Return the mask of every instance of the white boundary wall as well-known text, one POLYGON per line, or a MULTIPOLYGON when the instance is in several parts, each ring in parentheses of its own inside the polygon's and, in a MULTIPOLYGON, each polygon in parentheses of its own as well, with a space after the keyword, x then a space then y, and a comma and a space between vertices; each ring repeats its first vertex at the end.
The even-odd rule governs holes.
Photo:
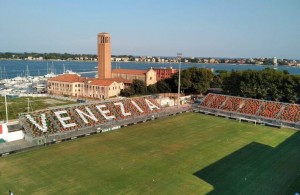
POLYGON ((0 125, 2 129, 2 133, 0 134, 0 138, 6 141, 7 142, 15 141, 20 140, 24 138, 24 134, 22 130, 12 132, 8 132, 8 129, 6 123, 4 123, 0 124, 0 125))

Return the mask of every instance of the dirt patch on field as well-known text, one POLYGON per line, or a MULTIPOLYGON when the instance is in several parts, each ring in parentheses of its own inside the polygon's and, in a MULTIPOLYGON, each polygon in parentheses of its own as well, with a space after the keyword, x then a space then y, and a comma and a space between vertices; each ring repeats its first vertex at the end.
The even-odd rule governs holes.
POLYGON ((167 155, 176 153, 180 150, 184 148, 185 146, 181 144, 170 144, 172 145, 165 146, 162 151, 167 155))
POLYGON ((43 100, 45 104, 54 105, 62 104, 66 102, 65 101, 56 99, 45 99, 43 100))

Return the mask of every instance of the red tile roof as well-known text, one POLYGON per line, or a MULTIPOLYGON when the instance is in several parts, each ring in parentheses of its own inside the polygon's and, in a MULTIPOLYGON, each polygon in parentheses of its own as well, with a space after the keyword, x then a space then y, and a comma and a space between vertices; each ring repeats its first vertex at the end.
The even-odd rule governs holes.
POLYGON ((109 86, 115 81, 108 79, 95 79, 88 84, 92 85, 105 86, 109 86))
POLYGON ((109 79, 118 83, 121 83, 130 84, 134 81, 130 80, 127 80, 123 78, 117 77, 115 78, 114 78, 109 79))
POLYGON ((78 76, 80 75, 74 74, 63 74, 49 79, 47 80, 50 81, 64 82, 73 83, 78 82, 83 83, 87 83, 97 80, 96 78, 82 77, 78 76))
POLYGON ((132 82, 132 80, 126 80, 122 78, 100 79, 83 77, 81 77, 75 74, 65 74, 61 75, 48 79, 48 81, 54 81, 61 82, 74 83, 78 82, 85 83, 93 85, 104 86, 108 86, 112 84, 113 82, 131 84, 132 82))
POLYGON ((83 82, 83 79, 85 79, 81 77, 76 74, 64 74, 48 79, 48 81, 52 81, 65 82, 72 83, 79 82, 83 82))
POLYGON ((145 75, 147 72, 147 70, 143 70, 127 69, 114 69, 113 68, 112 73, 117 74, 124 74, 139 75, 145 75))

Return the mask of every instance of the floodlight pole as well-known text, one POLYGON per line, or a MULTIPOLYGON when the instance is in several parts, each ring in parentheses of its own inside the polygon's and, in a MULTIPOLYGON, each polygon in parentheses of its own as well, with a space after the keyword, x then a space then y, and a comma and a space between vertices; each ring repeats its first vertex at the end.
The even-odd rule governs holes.
POLYGON ((182 53, 177 53, 177 58, 179 61, 179 72, 178 83, 178 87, 177 102, 177 107, 179 108, 180 91, 181 79, 181 63, 182 53))
POLYGON ((27 98, 28 102, 27 107, 27 113, 29 113, 29 98, 27 98))
POLYGON ((6 123, 8 123, 8 115, 7 102, 7 94, 5 94, 5 103, 6 117, 6 123))

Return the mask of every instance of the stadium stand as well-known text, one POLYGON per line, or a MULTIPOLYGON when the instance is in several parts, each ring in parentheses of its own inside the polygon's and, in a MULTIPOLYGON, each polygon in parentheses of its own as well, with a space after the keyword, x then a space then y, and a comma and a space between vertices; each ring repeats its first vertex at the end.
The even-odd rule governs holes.
POLYGON ((254 115, 258 112, 259 109, 262 104, 262 101, 261 100, 251 99, 246 99, 245 98, 244 103, 239 111, 240 112, 245 114, 254 115))
POLYGON ((228 98, 223 107, 221 108, 228 111, 234 111, 236 112, 240 107, 243 101, 243 99, 235 97, 228 97, 228 98))
POLYGON ((264 104, 263 104, 261 109, 258 115, 264 117, 276 119, 277 116, 282 107, 282 104, 277 102, 264 102, 264 104))
MULTIPOLYGON (((91 135, 114 130, 127 126, 154 120, 159 118, 166 117, 182 113, 191 111, 191 105, 184 105, 177 107, 161 107, 158 103, 160 98, 156 96, 144 96, 146 97, 128 98, 115 100, 96 102, 73 104, 75 105, 62 106, 29 113, 23 113, 19 114, 19 124, 19 131, 9 132, 19 137, 21 131, 21 138, 16 141, 9 142, 5 139, 0 138, 0 143, 5 140, 5 143, 0 144, 0 157, 13 153, 26 150, 36 146, 53 144, 91 135)), ((0 124, 0 135, 2 135, 2 129, 0 124)))
POLYGON ((41 125, 39 126, 46 125, 49 127, 49 131, 45 132, 41 131, 39 127, 36 125, 34 125, 28 117, 23 119, 23 124, 26 124, 29 130, 30 129, 32 130, 27 133, 31 134, 34 137, 42 136, 46 136, 57 132, 57 128, 55 128, 54 124, 51 120, 52 118, 51 113, 49 110, 43 113, 39 112, 27 114, 31 117, 32 120, 38 122, 36 123, 41 125), (45 114, 45 124, 43 124, 42 119, 43 118, 39 116, 42 114, 45 114))
POLYGON ((201 103, 200 105, 203 106, 209 106, 211 102, 215 97, 215 95, 210 93, 210 94, 207 95, 201 103))
POLYGON ((277 126, 285 126, 300 129, 300 105, 283 103, 279 102, 269 101, 247 98, 229 96, 209 93, 203 100, 198 107, 200 112, 210 113, 215 115, 226 116, 234 118, 252 121, 277 126))
POLYGON ((285 106, 280 116, 280 119, 284 121, 295 123, 300 121, 300 107, 299 105, 289 104, 285 106))
POLYGON ((210 107, 212 108, 219 109, 225 101, 227 97, 222 95, 216 95, 215 97, 211 102, 210 107))
POLYGON ((46 137, 57 134, 65 133, 82 129, 94 127, 104 124, 110 121, 120 121, 149 115, 160 112, 162 110, 154 98, 147 96, 143 97, 113 101, 108 101, 95 104, 81 104, 73 106, 66 106, 38 112, 21 114, 19 118, 21 126, 22 126, 26 134, 34 138, 41 137, 46 137))

